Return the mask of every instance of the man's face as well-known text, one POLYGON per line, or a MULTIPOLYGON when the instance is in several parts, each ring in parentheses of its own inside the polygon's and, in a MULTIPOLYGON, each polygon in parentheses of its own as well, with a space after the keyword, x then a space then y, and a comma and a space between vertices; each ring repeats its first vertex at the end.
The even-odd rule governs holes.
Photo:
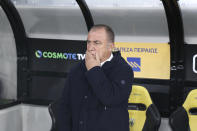
POLYGON ((107 37, 109 36, 107 35, 105 29, 101 28, 102 29, 95 29, 91 30, 88 34, 87 41, 87 51, 91 53, 91 54, 95 56, 96 52, 97 53, 100 59, 100 62, 102 62, 109 58, 111 54, 112 50, 114 44, 111 41, 110 43, 107 37))

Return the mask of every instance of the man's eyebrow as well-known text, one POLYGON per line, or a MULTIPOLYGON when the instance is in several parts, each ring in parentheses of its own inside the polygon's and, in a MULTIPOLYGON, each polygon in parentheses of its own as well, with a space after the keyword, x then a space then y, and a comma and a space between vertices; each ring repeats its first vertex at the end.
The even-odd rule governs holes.
POLYGON ((94 42, 100 42, 101 44, 101 41, 97 40, 93 41, 94 42))
POLYGON ((97 40, 92 41, 90 40, 86 40, 86 42, 90 42, 99 43, 103 43, 101 41, 97 40))

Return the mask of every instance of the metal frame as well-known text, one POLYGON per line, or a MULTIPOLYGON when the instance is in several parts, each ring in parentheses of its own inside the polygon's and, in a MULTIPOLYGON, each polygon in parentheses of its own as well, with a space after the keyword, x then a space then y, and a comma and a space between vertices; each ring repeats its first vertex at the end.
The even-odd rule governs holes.
POLYGON ((3 9, 7 16, 14 34, 16 46, 17 52, 17 94, 18 100, 24 99, 22 98, 26 96, 27 85, 28 67, 28 58, 27 53, 28 49, 27 44, 27 39, 25 29, 19 14, 17 10, 13 4, 10 0, 2 0, 0 1, 1 5, 2 9, 3 9))
POLYGON ((184 34, 182 18, 181 13, 177 0, 162 0, 165 10, 168 23, 169 34, 170 42, 169 42, 171 49, 171 64, 170 83, 170 108, 169 106, 170 111, 174 111, 178 106, 182 105, 183 101, 184 89, 184 78, 185 74, 184 67, 184 42, 184 34))
POLYGON ((94 27, 94 23, 93 18, 89 9, 85 1, 86 0, 76 0, 76 1, 78 4, 83 14, 87 27, 88 31, 90 30, 93 25, 94 27))

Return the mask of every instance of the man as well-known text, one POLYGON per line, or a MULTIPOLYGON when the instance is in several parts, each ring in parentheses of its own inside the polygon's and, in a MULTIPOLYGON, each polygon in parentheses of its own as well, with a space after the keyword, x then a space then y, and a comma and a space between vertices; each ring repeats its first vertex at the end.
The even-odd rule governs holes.
POLYGON ((121 57, 120 52, 112 52, 114 45, 114 34, 111 28, 105 25, 96 25, 91 28, 88 34, 87 41, 87 47, 85 60, 80 63, 72 68, 68 76, 66 84, 59 104, 58 127, 59 131, 129 131, 129 117, 127 108, 128 106, 128 99, 131 91, 133 78, 133 72, 130 66, 128 66, 127 62, 121 57))

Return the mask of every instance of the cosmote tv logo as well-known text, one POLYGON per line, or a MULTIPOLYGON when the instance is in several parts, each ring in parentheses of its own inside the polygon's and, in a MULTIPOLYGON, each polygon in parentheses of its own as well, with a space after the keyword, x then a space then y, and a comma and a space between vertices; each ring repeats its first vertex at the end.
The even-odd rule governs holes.
POLYGON ((127 61, 128 63, 132 68, 134 72, 141 72, 141 58, 131 57, 127 57, 127 61))
POLYGON ((54 59, 58 59, 73 60, 83 60, 85 58, 85 54, 76 53, 72 53, 54 52, 46 51, 36 50, 35 53, 36 58, 43 58, 54 59))

